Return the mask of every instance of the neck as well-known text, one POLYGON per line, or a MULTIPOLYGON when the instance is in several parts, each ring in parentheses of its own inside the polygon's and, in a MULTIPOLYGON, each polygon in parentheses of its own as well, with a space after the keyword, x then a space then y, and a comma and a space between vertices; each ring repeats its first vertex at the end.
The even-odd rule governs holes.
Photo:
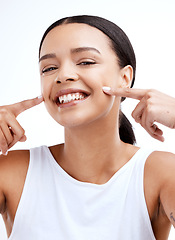
POLYGON ((84 161, 86 159, 90 160, 91 156, 92 156, 93 160, 94 155, 98 154, 107 151, 108 155, 109 153, 109 149, 112 149, 121 143, 119 136, 118 128, 117 125, 119 124, 112 125, 106 124, 109 125, 105 127, 103 123, 101 127, 100 124, 93 124, 93 127, 91 124, 83 128, 84 127, 77 129, 65 129, 65 153, 69 156, 68 152, 76 156, 76 159, 80 159, 84 161))
POLYGON ((123 151, 124 145, 121 141, 119 135, 119 129, 117 120, 118 116, 111 119, 105 119, 101 122, 97 121, 96 123, 90 124, 85 127, 65 128, 65 142, 60 163, 65 170, 71 175, 75 178, 82 181, 95 182, 101 182, 102 176, 103 175, 103 182, 109 179, 111 176, 104 174, 104 170, 108 172, 111 168, 116 170, 116 159, 120 159, 119 155, 120 156, 123 151))

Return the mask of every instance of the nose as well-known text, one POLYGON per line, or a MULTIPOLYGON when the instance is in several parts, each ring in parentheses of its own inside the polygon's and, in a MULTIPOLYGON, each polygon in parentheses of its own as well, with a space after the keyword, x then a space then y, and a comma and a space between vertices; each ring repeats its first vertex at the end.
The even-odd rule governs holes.
POLYGON ((55 83, 60 84, 58 83, 63 83, 69 81, 77 81, 79 78, 77 72, 75 70, 74 66, 73 66, 70 64, 66 64, 64 65, 59 67, 58 72, 58 74, 56 78, 55 79, 55 83))

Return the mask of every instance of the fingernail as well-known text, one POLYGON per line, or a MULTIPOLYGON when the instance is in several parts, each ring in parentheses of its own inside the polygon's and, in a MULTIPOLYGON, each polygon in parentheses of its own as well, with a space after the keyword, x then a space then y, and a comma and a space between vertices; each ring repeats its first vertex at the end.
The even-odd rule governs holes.
POLYGON ((3 155, 7 156, 8 154, 8 150, 7 152, 3 154, 3 155))
POLYGON ((109 87, 105 86, 101 88, 105 91, 110 91, 112 89, 109 87))
POLYGON ((44 97, 43 96, 41 95, 36 98, 40 99, 44 97))

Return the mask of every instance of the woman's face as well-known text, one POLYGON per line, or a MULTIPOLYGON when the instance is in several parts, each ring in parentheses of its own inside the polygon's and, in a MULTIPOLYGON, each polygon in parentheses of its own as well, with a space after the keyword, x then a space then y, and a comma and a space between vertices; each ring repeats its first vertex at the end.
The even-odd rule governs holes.
POLYGON ((94 121, 105 118, 111 111, 116 111, 119 107, 120 99, 105 94, 102 90, 102 86, 109 86, 113 88, 117 88, 122 86, 122 69, 119 68, 117 57, 111 47, 110 42, 107 36, 97 29, 85 24, 72 23, 74 24, 65 24, 57 27, 50 31, 43 42, 40 55, 40 68, 42 92, 47 110, 50 114, 57 122, 66 127, 73 127, 91 123, 94 121))

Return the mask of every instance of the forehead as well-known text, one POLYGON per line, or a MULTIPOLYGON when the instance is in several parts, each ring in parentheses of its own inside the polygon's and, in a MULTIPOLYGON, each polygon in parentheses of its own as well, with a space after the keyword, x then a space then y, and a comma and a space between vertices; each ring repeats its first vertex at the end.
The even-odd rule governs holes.
POLYGON ((58 48, 64 50, 62 49, 67 49, 79 47, 92 47, 97 48, 100 52, 103 51, 109 51, 114 53, 111 47, 111 42, 109 38, 102 32, 96 28, 90 26, 86 24, 78 23, 71 23, 67 24, 64 24, 56 27, 49 32, 44 41, 41 50, 41 56, 49 52, 55 52, 58 48))

